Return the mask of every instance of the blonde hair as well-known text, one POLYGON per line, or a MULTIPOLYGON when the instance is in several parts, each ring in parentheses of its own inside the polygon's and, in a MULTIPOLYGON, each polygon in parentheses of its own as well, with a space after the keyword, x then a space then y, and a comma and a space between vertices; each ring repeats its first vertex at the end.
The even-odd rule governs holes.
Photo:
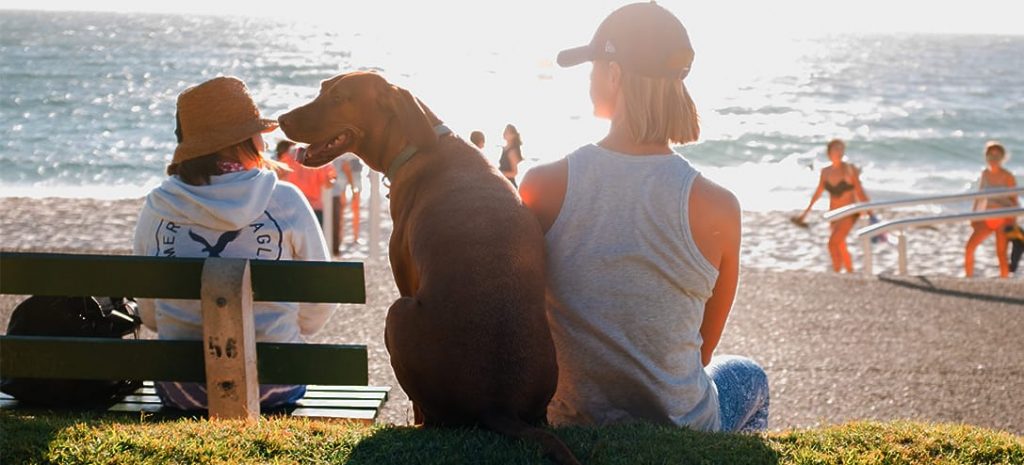
POLYGON ((699 119, 696 108, 682 81, 676 78, 654 78, 642 76, 623 70, 622 75, 622 85, 627 125, 635 143, 662 143, 666 141, 679 144, 683 144, 695 141, 700 137, 699 119))

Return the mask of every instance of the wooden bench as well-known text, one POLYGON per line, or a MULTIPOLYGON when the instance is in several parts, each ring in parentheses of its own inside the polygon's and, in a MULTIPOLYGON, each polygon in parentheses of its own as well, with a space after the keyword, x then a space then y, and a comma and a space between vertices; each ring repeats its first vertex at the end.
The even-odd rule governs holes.
MULTIPOLYGON (((296 405, 276 411, 298 416, 341 418, 372 422, 388 397, 389 387, 368 387, 368 357, 365 345, 255 343, 252 301, 335 303, 366 303, 362 263, 271 261, 218 258, 181 258, 0 252, 0 294, 76 296, 129 296, 139 298, 200 299, 203 315, 203 340, 197 341, 147 340, 24 336, 0 336, 0 375, 6 378, 119 379, 146 380, 144 386, 115 405, 105 406, 110 412, 143 412, 178 415, 179 411, 162 407, 151 381, 207 382, 210 418, 259 418, 258 384, 307 384, 307 394, 296 405)), ((0 408, 30 408, 8 396, 0 394, 0 408)))

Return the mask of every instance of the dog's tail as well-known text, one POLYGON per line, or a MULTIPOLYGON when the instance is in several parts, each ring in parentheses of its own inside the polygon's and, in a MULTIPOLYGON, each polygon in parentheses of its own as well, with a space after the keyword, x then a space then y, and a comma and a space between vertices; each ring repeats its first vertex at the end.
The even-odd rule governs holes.
POLYGON ((495 412, 483 415, 481 422, 485 427, 500 434, 540 444, 545 455, 561 465, 581 465, 571 451, 559 437, 544 428, 533 426, 519 419, 509 415, 495 412))

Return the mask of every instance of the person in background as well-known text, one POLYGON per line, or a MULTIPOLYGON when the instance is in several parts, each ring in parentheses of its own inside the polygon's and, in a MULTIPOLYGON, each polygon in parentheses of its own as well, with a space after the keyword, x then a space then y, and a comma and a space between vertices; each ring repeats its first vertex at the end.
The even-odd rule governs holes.
POLYGON ((331 186, 336 180, 336 172, 330 164, 317 168, 308 168, 297 161, 297 152, 306 148, 295 148, 295 142, 284 140, 277 144, 277 159, 286 165, 287 170, 277 170, 281 180, 293 184, 299 188, 311 205, 318 221, 322 226, 323 218, 323 201, 322 196, 323 190, 331 186))
POLYGON ((480 131, 472 131, 470 135, 470 139, 471 143, 477 147, 478 149, 483 150, 485 146, 485 138, 484 134, 480 131))
POLYGON ((613 12, 602 22, 589 45, 560 52, 557 62, 564 67, 591 61, 590 92, 595 116, 612 121, 605 139, 584 146, 560 160, 528 170, 520 190, 524 203, 536 216, 545 234, 547 249, 547 309, 559 367, 557 389, 547 411, 553 424, 601 425, 642 421, 716 431, 759 431, 767 428, 769 404, 768 380, 764 370, 749 358, 714 355, 735 297, 739 277, 740 209, 735 195, 704 177, 670 146, 697 141, 700 130, 696 108, 682 80, 688 73, 694 55, 685 28, 671 12, 652 2, 627 5, 613 12))
POLYGON ((1008 269, 1010 273, 1014 273, 1015 275, 1024 277, 1024 273, 1018 273, 1019 263, 1024 255, 1024 231, 1019 224, 1014 224, 1003 228, 1007 238, 1012 246, 1009 255, 1009 262, 1008 269))
POLYGON ((515 186, 517 186, 518 165, 524 160, 521 152, 522 140, 519 132, 515 126, 507 124, 503 132, 503 137, 505 141, 505 145, 502 151, 499 161, 499 169, 506 178, 515 186))
POLYGON ((341 173, 336 180, 332 191, 333 197, 332 205, 334 218, 334 226, 332 230, 333 253, 339 256, 341 252, 341 244, 344 237, 345 213, 345 206, 347 202, 347 191, 351 190, 351 207, 353 243, 359 243, 360 215, 360 202, 362 179, 362 164, 358 157, 351 153, 346 153, 332 162, 335 171, 341 173))
MULTIPOLYGON (((807 208, 799 216, 792 218, 793 223, 806 227, 805 219, 812 207, 819 199, 824 191, 828 191, 830 196, 830 211, 857 202, 868 202, 869 198, 862 187, 857 167, 843 161, 845 150, 845 143, 838 139, 834 139, 827 144, 827 154, 832 164, 822 169, 816 189, 807 208)), ((846 243, 847 237, 857 221, 859 215, 853 215, 832 222, 828 248, 831 258, 833 271, 838 272, 844 270, 849 273, 853 272, 852 259, 846 243)))
POLYGON ((275 148, 275 154, 274 159, 280 162, 274 166, 274 170, 280 180, 284 182, 292 172, 292 170, 286 162, 285 157, 296 146, 295 142, 286 139, 282 139, 277 144, 275 148))
MULTIPOLYGON (((978 245, 994 232, 996 243, 996 251, 999 267, 999 276, 1005 278, 1009 276, 1009 265, 1007 255, 1008 244, 1007 229, 1012 230, 1016 222, 1014 216, 1004 218, 991 218, 981 221, 976 221, 971 223, 973 231, 966 244, 964 265, 966 277, 973 277, 974 271, 974 254, 978 245)), ((1014 175, 1002 166, 1007 158, 1007 153, 1003 145, 995 141, 990 141, 986 144, 984 153, 987 166, 982 172, 979 181, 979 190, 984 190, 1016 187, 1016 180, 1014 175)), ((979 211, 1019 207, 1019 198, 1016 194, 1003 197, 994 197, 976 200, 973 209, 979 211)))
MULTIPOLYGON (((329 259, 325 242, 308 202, 295 186, 279 181, 273 170, 277 163, 262 156, 265 149, 262 133, 275 129, 277 122, 262 118, 244 83, 235 77, 219 77, 187 89, 179 95, 177 102, 177 145, 164 182, 148 194, 137 221, 132 252, 137 255, 176 257, 224 257, 260 260, 294 260, 325 261, 329 259)), ((254 303, 256 340, 261 342, 300 343, 323 328, 336 304, 254 303)), ((199 300, 139 299, 143 324, 156 332, 161 340, 200 340, 203 334, 202 315, 199 300)), ((184 410, 204 409, 208 406, 205 383, 156 382, 156 391, 165 405, 184 410)), ((293 403, 305 394, 305 385, 260 385, 260 403, 264 409, 293 403)))

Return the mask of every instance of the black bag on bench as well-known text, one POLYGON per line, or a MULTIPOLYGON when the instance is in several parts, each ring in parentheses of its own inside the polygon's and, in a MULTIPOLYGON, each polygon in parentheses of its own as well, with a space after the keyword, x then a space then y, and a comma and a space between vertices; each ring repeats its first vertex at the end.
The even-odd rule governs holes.
MULTIPOLYGON (((19 304, 12 313, 6 335, 32 336, 93 337, 119 338, 137 331, 141 323, 137 310, 135 299, 118 297, 72 297, 32 296, 19 304)), ((0 390, 16 398, 19 402, 42 406, 62 407, 85 406, 115 402, 141 386, 141 381, 119 380, 77 380, 12 378, 0 380, 0 390)))

